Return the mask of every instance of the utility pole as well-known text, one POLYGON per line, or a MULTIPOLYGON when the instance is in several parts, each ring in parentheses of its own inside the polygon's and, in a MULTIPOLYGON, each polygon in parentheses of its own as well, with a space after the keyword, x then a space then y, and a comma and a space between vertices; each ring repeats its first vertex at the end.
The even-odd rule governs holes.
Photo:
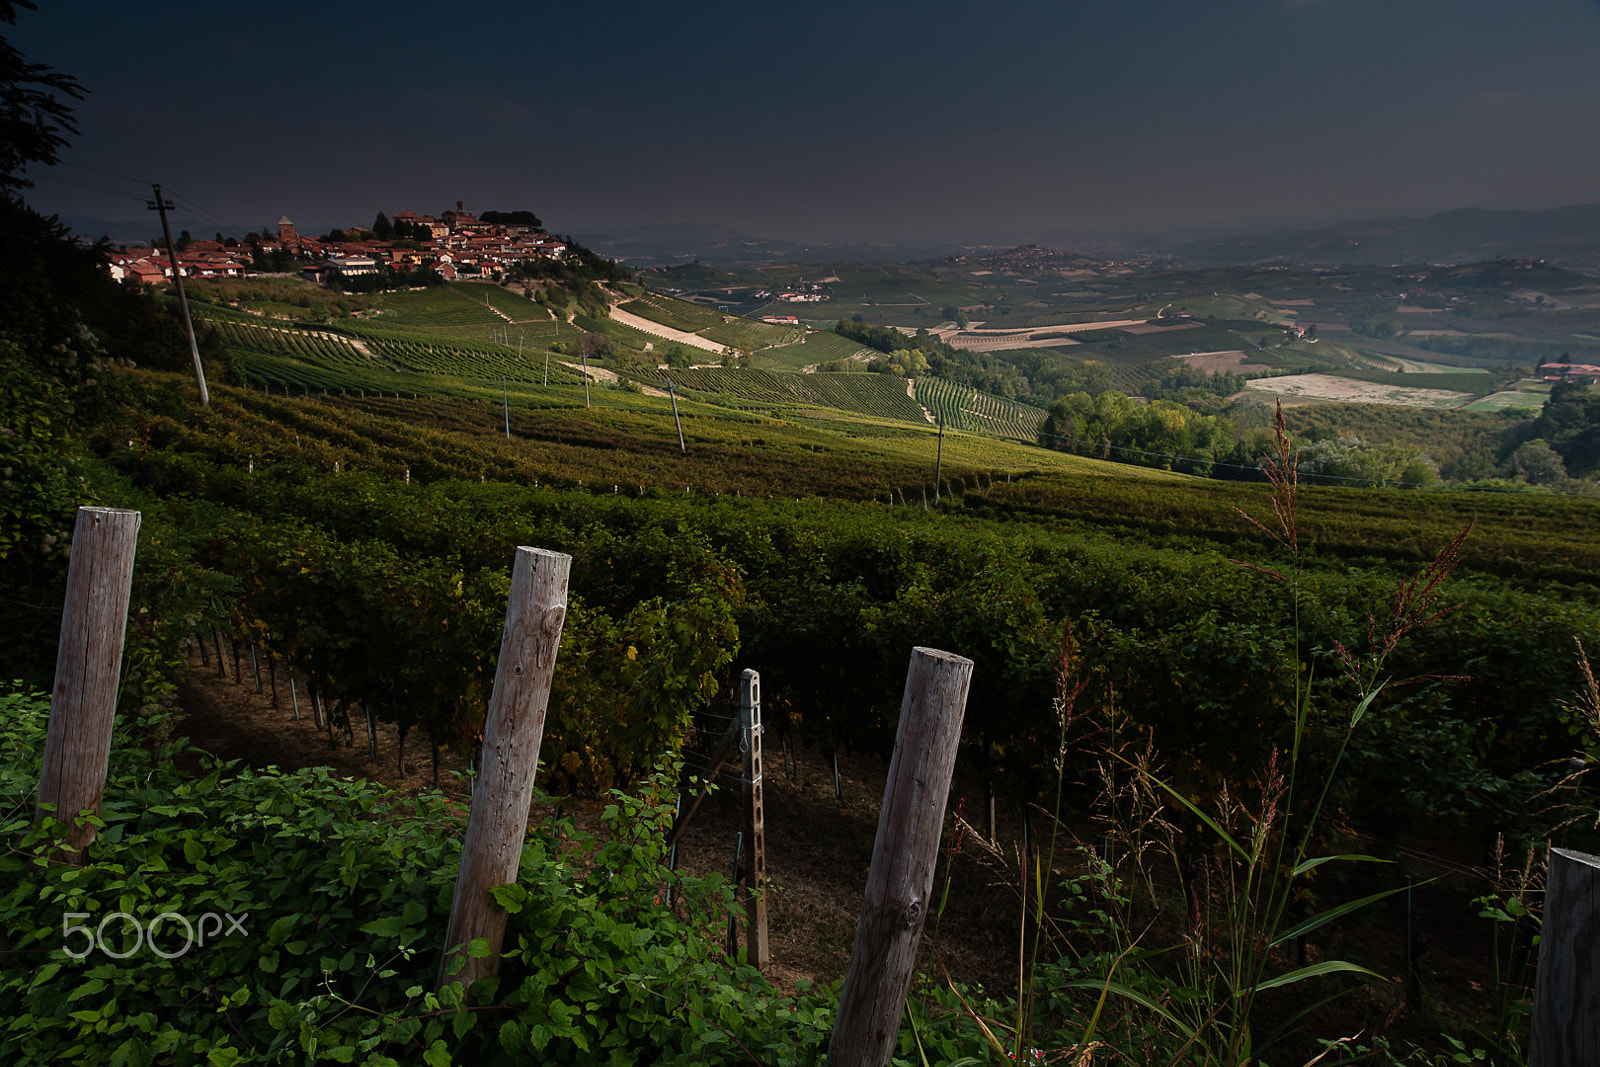
POLYGON ((503 402, 503 408, 505 424, 505 434, 508 441, 511 437, 509 426, 509 410, 506 377, 502 374, 503 402))
POLYGON ((669 394, 671 401, 680 447, 680 452, 686 455, 686 448, 681 426, 675 395, 675 389, 670 375, 664 375, 667 381, 669 394))
POLYGON ((940 504, 940 483, 942 464, 942 451, 943 429, 942 413, 937 416, 938 428, 938 445, 936 455, 935 488, 935 505, 940 504))
POLYGON ((181 273, 171 236, 167 213, 173 206, 171 202, 163 198, 159 184, 152 184, 155 199, 149 202, 146 209, 159 211, 165 244, 191 351, 201 406, 209 406, 209 397, 201 360, 183 286, 181 273))
POLYGON ((580 353, 582 361, 586 404, 586 409, 590 407, 590 385, 587 361, 587 350, 580 344, 580 353))

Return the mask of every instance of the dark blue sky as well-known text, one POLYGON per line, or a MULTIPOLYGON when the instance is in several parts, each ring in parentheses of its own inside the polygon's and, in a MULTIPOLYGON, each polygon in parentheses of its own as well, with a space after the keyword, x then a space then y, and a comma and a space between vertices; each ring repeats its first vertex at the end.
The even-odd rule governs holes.
POLYGON ((210 229, 261 226, 287 214, 308 231, 371 220, 377 210, 435 213, 461 199, 473 210, 532 208, 560 233, 655 223, 708 222, 791 239, 994 240, 1115 230, 1154 231, 1319 221, 1475 206, 1535 208, 1600 201, 1600 2, 1591 0, 1184 0, 925 2, 506 4, 281 0, 247 7, 176 0, 161 5, 43 0, 10 34, 27 57, 76 75, 92 93, 78 108, 80 133, 55 172, 36 172, 35 205, 61 214, 141 219, 148 189, 111 175, 161 182, 210 229))

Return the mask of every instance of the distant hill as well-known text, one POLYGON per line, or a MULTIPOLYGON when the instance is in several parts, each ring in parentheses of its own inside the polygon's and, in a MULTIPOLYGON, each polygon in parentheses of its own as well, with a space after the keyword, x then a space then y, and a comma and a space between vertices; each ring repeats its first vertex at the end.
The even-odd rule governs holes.
POLYGON ((1461 263, 1506 258, 1543 258, 1560 265, 1590 272, 1600 271, 1600 203, 1536 211, 1458 209, 1420 218, 1406 217, 1350 222, 1309 230, 1260 232, 1184 242, 1171 250, 1192 265, 1228 265, 1268 263, 1341 264, 1461 263))
POLYGON ((631 227, 599 232, 576 231, 572 236, 583 245, 632 267, 672 266, 695 262, 726 269, 781 263, 907 262, 954 254, 982 256, 1001 249, 1007 245, 978 246, 955 242, 799 242, 753 235, 739 229, 713 225, 688 223, 631 227))

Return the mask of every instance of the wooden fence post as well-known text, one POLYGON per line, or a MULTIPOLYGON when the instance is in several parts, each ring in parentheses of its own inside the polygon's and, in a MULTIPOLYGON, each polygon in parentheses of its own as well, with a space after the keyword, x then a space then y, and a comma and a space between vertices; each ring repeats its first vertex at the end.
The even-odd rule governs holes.
POLYGON ((944 816, 973 666, 970 660, 946 652, 918 647, 913 650, 861 915, 830 1044, 829 1067, 884 1067, 890 1062, 914 968, 916 949, 929 906, 944 816))
POLYGON ((1580 852, 1550 848, 1534 1002, 1530 1028, 1529 1067, 1576 1067, 1600 1063, 1600 937, 1595 924, 1600 918, 1600 858, 1580 852))
MULTIPOLYGON (((80 810, 100 811, 106 778, 140 518, 140 512, 99 507, 79 508, 70 560, 36 818, 46 817, 45 804, 54 805, 54 817, 70 825, 80 810)), ((65 838, 68 849, 58 857, 70 863, 81 863, 83 849, 95 838, 94 826, 73 826, 65 838)))
POLYGON ((744 733, 743 786, 745 794, 745 831, 749 836, 750 856, 745 875, 745 884, 749 891, 746 934, 747 960, 760 970, 768 970, 770 957, 765 889, 766 877, 764 828, 764 808, 761 699, 759 673, 746 668, 741 677, 740 727, 744 733))
POLYGON ((481 753, 437 985, 457 982, 469 987, 475 979, 497 972, 508 913, 491 897, 490 888, 517 881, 554 666, 565 614, 571 556, 539 549, 518 547, 496 675, 486 719, 481 753), (488 942, 488 955, 476 958, 466 955, 463 947, 480 937, 488 942), (457 958, 463 961, 459 971, 451 972, 457 958))

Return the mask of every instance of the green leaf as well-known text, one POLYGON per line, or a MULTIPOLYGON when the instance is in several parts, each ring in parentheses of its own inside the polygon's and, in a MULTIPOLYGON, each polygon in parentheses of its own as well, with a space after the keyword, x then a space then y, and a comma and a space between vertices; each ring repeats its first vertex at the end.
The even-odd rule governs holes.
POLYGON ((1333 960, 1310 965, 1264 981, 1257 984, 1248 991, 1258 992, 1289 985, 1310 978, 1330 973, 1345 972, 1359 973, 1383 980, 1383 976, 1369 969, 1347 961, 1333 960))
POLYGON ((293 931, 296 921, 296 917, 292 915, 285 915, 274 921, 269 927, 267 933, 268 944, 272 946, 279 946, 284 944, 288 937, 293 931))
POLYGON ((1339 855, 1327 855, 1305 860, 1294 868, 1293 875, 1298 876, 1316 868, 1328 862, 1337 861, 1369 862, 1388 863, 1393 861, 1361 854, 1341 854, 1339 855))
POLYGON ((70 1002, 75 1001, 85 996, 89 996, 99 992, 105 988, 106 983, 99 978, 92 978, 73 989, 66 999, 70 1002))
POLYGON ((297 1014, 293 1005, 286 1001, 280 1000, 274 1000, 271 1004, 268 1015, 268 1023, 271 1028, 277 1030, 285 1030, 295 1021, 297 1014))
POLYGON ((1195 1029, 1149 997, 1120 983, 1086 979, 1066 983, 1060 988, 1092 990, 1098 992, 1106 990, 1140 1005, 1157 1014, 1179 1030, 1185 1038, 1193 1038, 1196 1033, 1195 1029))
POLYGON ((528 897, 527 889, 516 883, 507 883, 491 887, 490 892, 496 902, 509 913, 514 914, 520 912, 528 897))
POLYGON ((450 1067, 452 1060, 442 1037, 433 1041, 423 1055, 424 1062, 430 1067, 450 1067))
POLYGON ((1305 920, 1273 940, 1270 947, 1276 947, 1318 928, 1333 920, 1380 900, 1406 891, 1410 886, 1401 886, 1379 892, 1326 910, 1305 920))
POLYGON ((480 959, 489 957, 492 953, 488 939, 480 937, 472 939, 465 947, 465 955, 470 958, 480 959))
POLYGON ((191 837, 184 840, 184 854, 186 859, 190 864, 195 865, 205 858, 207 854, 206 846, 198 839, 191 837))
POLYGON ((361 932, 387 938, 398 937, 406 928, 406 924, 401 917, 390 916, 367 922, 360 927, 361 932))
POLYGON ((1386 680, 1366 695, 1352 714, 1351 723, 1352 730, 1361 721, 1373 702, 1387 684, 1386 680))
POLYGON ((1246 863, 1251 863, 1251 855, 1230 834, 1188 799, 1161 779, 1152 777, 1152 781, 1185 807, 1215 833, 1246 863))

